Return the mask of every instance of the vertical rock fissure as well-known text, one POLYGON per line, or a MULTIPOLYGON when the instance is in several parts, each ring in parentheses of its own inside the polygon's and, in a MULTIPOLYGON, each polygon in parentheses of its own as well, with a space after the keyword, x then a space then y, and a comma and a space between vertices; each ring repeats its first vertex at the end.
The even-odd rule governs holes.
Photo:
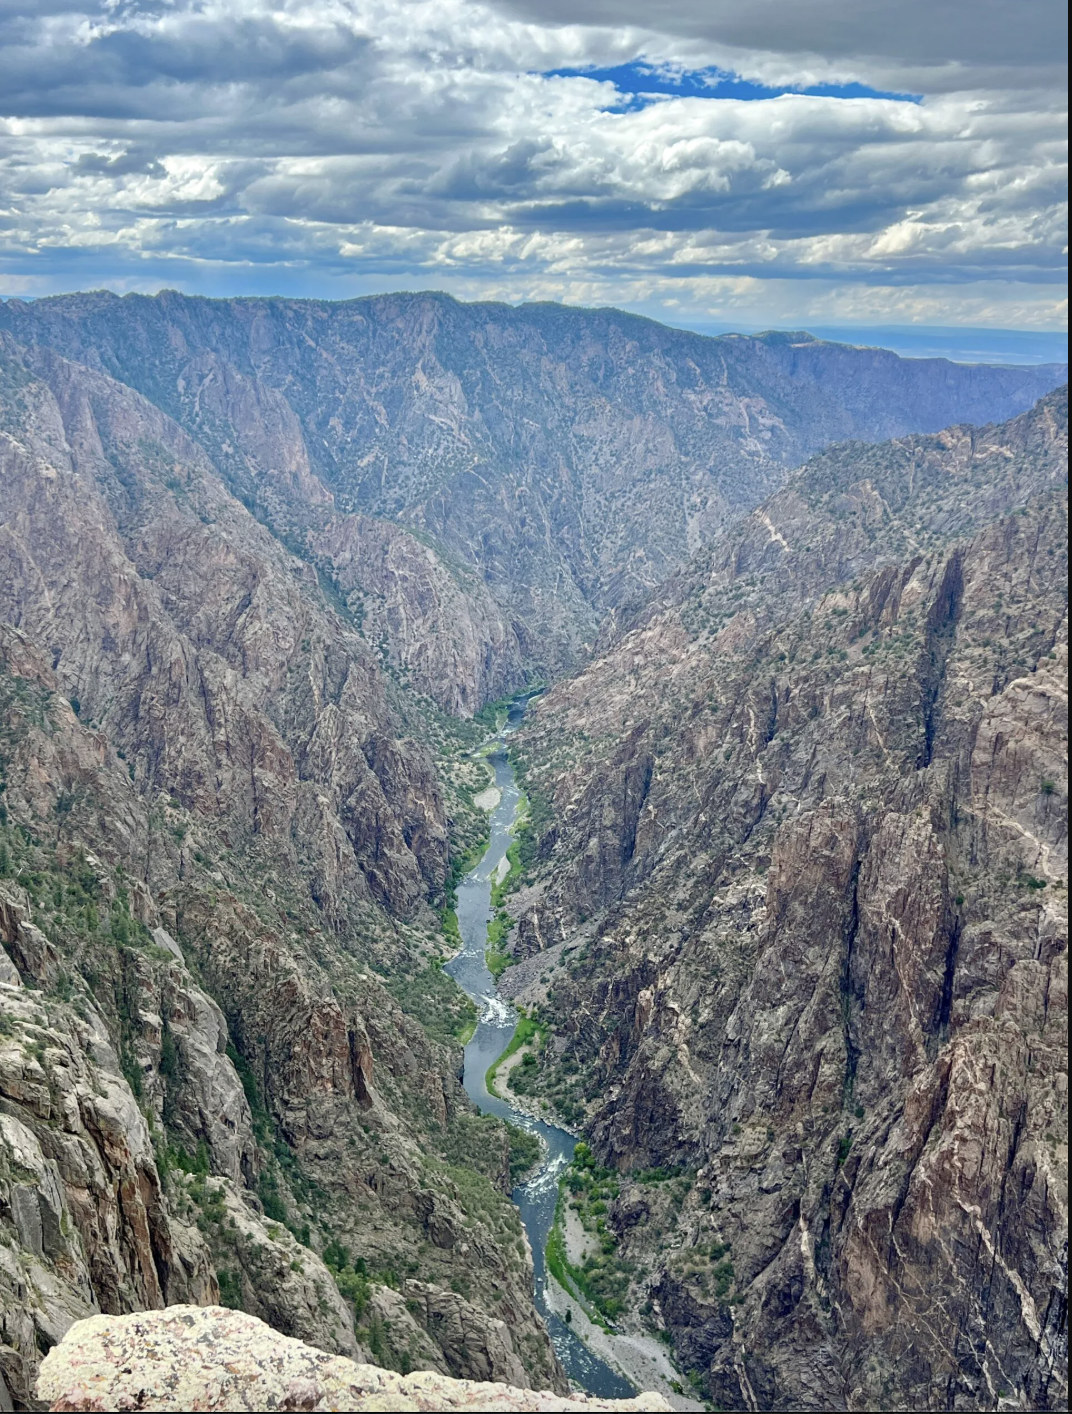
POLYGON ((858 854, 853 865, 851 880, 851 904, 845 929, 843 946, 844 952, 840 988, 843 1033, 845 1049, 845 1074, 843 1104, 847 1106, 852 1098, 860 1052, 852 1038, 852 1002, 854 987, 852 975, 853 956, 860 925, 858 892, 861 860, 858 854))
POLYGON ((958 915, 953 921, 946 952, 942 990, 940 994, 935 1022, 936 1048, 945 1043, 948 1038, 952 1004, 954 979, 961 934, 961 921, 958 915))
POLYGON ((623 867, 632 861, 635 852, 637 832, 641 813, 648 796, 653 775, 653 761, 650 755, 645 755, 640 764, 639 777, 631 777, 631 773, 627 771, 625 780, 624 819, 624 828, 622 844, 622 863, 623 867))
POLYGON ((768 745, 773 739, 777 731, 778 711, 778 690, 777 681, 772 678, 770 685, 770 711, 763 738, 763 745, 768 745))
POLYGON ((948 659, 953 643, 963 595, 962 555, 958 552, 950 556, 937 597, 927 620, 924 649, 921 659, 921 710, 924 737, 922 749, 917 761, 917 769, 927 768, 932 761, 940 714, 940 700, 948 659))

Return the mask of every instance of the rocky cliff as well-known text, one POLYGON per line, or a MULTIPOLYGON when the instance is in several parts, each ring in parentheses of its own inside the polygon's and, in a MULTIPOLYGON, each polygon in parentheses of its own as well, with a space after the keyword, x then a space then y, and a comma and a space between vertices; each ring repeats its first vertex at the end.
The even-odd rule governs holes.
POLYGON ((1058 391, 1010 423, 829 450, 667 586, 600 658, 540 701, 517 749, 541 827, 526 844, 531 879, 514 898, 516 975, 505 980, 553 1034, 530 1088, 590 1134, 597 1159, 615 1172, 603 1248, 588 1277, 619 1280, 619 1295, 671 1336, 678 1356, 720 1408, 1059 1408, 1066 1395, 1067 1007, 1067 393, 1058 391))
POLYGON ((461 1087, 459 1037, 473 1009, 439 968, 452 878, 481 829, 473 712, 535 672, 582 660, 601 620, 604 653, 546 699, 522 748, 532 809, 514 949, 556 1043, 524 1075, 622 1177, 602 1232, 624 1293, 664 1328, 717 1403, 798 1405, 1055 1399, 1061 1286, 1053 1240, 1066 1142, 1058 1046, 1063 956, 1063 762, 1057 717, 1064 637, 1061 521, 1066 406, 1057 394, 1005 425, 835 447, 790 477, 790 465, 834 436, 872 436, 1025 405, 1049 373, 917 365, 799 337, 705 340, 612 313, 466 306, 435 296, 352 302, 202 301, 91 296, 0 306, 0 1369, 18 1406, 30 1404, 37 1361, 82 1316, 219 1300, 331 1353, 408 1371, 564 1391, 564 1378, 532 1301, 532 1260, 508 1193, 518 1137, 472 1109, 461 1087))
POLYGON ((20 1407, 30 1402, 35 1363, 76 1317, 220 1298, 324 1349, 400 1367, 561 1388, 562 1376, 531 1299, 532 1263, 508 1192, 510 1139, 502 1125, 474 1114, 457 1079, 461 1052, 450 1035, 465 1008, 435 966, 444 944, 437 912, 449 880, 450 778, 436 770, 436 719, 408 703, 308 559, 296 559, 230 494, 205 450, 137 392, 42 349, 31 353, 5 344, 0 392, 0 1043, 0 1371, 20 1407), (436 1015, 438 1040, 414 1017, 436 1015))
POLYGON ((450 711, 522 683, 521 665, 548 674, 577 663, 605 614, 642 599, 725 525, 778 489, 790 469, 832 441, 859 436, 869 440, 1012 416, 1062 380, 1063 370, 970 367, 821 342, 805 334, 707 338, 614 311, 460 303, 440 294, 381 296, 335 304, 287 299, 204 300, 167 292, 153 298, 96 294, 0 304, 0 326, 25 346, 46 347, 130 385, 167 413, 209 452, 230 490, 292 544, 302 543, 334 516, 388 517, 422 539, 398 531, 373 533, 367 552, 353 553, 369 522, 336 525, 316 541, 326 569, 339 550, 347 586, 373 608, 393 659, 450 711), (443 657, 416 636, 448 606, 457 624, 443 657))

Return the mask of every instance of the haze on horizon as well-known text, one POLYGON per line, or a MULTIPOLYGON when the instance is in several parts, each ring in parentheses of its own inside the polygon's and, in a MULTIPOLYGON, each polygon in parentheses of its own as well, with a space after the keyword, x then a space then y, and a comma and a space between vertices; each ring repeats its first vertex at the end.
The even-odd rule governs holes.
POLYGON ((395 289, 441 288, 460 298, 610 304, 703 330, 791 327, 844 331, 895 347, 900 326, 908 352, 1014 350, 1008 361, 1054 356, 1066 321, 1066 12, 1057 0, 898 0, 667 0, 657 12, 630 0, 43 0, 1 0, 0 296, 32 297, 77 289, 342 297, 395 289))

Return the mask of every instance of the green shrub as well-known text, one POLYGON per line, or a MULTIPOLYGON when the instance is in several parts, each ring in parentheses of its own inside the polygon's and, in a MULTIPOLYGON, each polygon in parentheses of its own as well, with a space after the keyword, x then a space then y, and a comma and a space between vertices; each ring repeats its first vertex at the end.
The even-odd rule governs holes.
POLYGON ((218 1269, 217 1273, 220 1295, 220 1305, 232 1309, 243 1310, 242 1284, 240 1278, 233 1273, 225 1269, 218 1269))

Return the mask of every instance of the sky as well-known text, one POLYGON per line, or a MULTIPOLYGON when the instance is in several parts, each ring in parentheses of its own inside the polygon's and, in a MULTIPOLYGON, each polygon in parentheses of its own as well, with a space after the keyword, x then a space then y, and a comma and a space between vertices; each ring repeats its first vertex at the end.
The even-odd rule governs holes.
POLYGON ((1054 0, 547 0, 0 0, 0 295, 30 297, 76 289, 345 297, 394 289, 441 289, 462 298, 616 305, 689 327, 954 330, 1023 331, 1041 348, 1066 326, 1066 7, 1054 0))

